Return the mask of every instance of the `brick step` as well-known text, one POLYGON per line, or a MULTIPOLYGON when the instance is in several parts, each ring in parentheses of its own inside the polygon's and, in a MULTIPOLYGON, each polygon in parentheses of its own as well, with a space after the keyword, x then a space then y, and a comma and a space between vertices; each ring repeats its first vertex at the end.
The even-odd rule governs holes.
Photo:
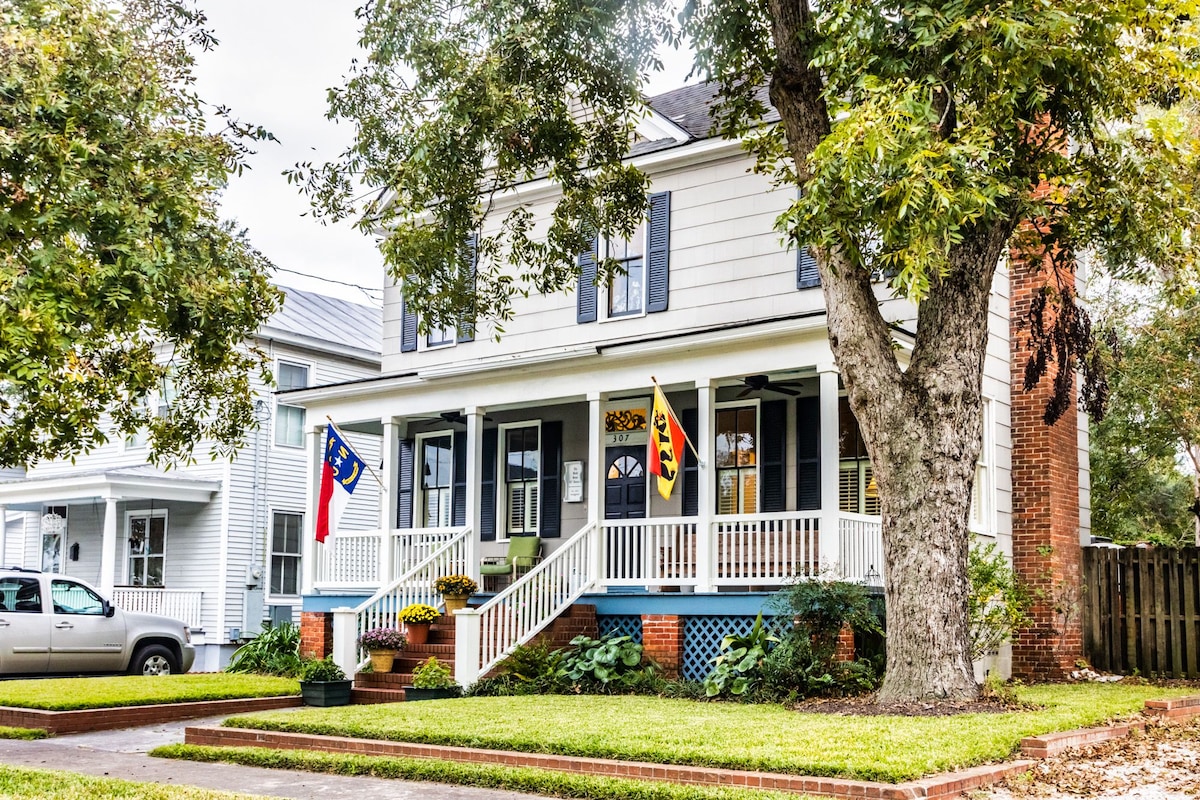
POLYGON ((358 688, 357 686, 351 689, 351 704, 373 704, 402 702, 406 699, 404 691, 400 689, 390 689, 358 688))

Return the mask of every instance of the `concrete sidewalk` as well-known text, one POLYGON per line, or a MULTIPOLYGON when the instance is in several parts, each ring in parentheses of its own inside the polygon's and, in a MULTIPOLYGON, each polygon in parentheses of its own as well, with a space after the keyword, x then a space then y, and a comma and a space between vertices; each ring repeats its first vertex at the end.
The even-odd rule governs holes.
POLYGON ((188 785, 220 790, 301 800, 413 800, 428 798, 439 800, 528 800, 532 795, 494 790, 362 777, 345 777, 305 772, 267 769, 219 763, 211 764, 148 757, 146 753, 156 746, 183 742, 185 726, 202 724, 219 724, 223 716, 128 729, 69 735, 34 741, 0 740, 0 763, 164 784, 188 785))

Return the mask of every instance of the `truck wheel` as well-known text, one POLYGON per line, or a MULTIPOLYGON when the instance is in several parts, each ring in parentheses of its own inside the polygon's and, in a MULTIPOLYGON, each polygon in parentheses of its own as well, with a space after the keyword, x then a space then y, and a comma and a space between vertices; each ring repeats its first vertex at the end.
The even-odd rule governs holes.
POLYGON ((158 675, 168 675, 179 672, 179 666, 177 660, 169 649, 162 645, 148 645, 138 649, 130 663, 128 673, 133 674, 140 674, 149 676, 158 675))

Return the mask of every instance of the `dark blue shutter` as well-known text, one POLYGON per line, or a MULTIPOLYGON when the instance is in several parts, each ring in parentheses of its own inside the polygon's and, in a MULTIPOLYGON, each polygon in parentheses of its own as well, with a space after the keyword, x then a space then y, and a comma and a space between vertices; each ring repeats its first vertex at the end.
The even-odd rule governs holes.
POLYGON ((580 270, 580 276, 578 282, 577 305, 577 320, 579 324, 597 321, 597 290, 596 281, 598 250, 598 238, 593 238, 591 249, 579 255, 578 263, 580 270))
POLYGON ((561 536, 561 490, 563 422, 559 421, 548 421, 541 424, 541 443, 539 533, 542 538, 557 538, 561 536))
POLYGON ((497 480, 497 454, 498 432, 495 428, 484 430, 482 434, 482 477, 480 489, 480 541, 493 541, 497 538, 496 502, 497 480))
POLYGON ((397 494, 396 527, 400 529, 408 529, 413 527, 414 492, 414 460, 415 448, 413 439, 404 439, 399 442, 397 481, 398 490, 397 494))
MULTIPOLYGON (((468 239, 465 245, 466 252, 463 267, 466 271, 471 290, 472 299, 474 299, 478 264, 478 251, 479 233, 473 233, 468 239)), ((457 342, 462 343, 474 341, 476 320, 474 316, 459 320, 457 342)))
POLYGON ((797 289, 802 289, 820 286, 821 283, 816 261, 809 246, 800 246, 797 251, 797 289))
POLYGON ((662 192, 652 195, 649 199, 650 210, 647 261, 648 284, 647 305, 647 313, 665 312, 668 308, 669 292, 670 209, 670 192, 662 192))
POLYGON ((796 510, 817 510, 821 508, 820 407, 819 397, 804 397, 796 399, 796 467, 797 473, 796 496, 796 510))
POLYGON ((402 300, 401 311, 401 352, 412 352, 417 350, 417 315, 409 311, 407 300, 402 300))
POLYGON ((457 526, 462 526, 466 524, 467 466, 467 439, 465 431, 454 432, 452 443, 453 452, 452 525, 457 526))
MULTIPOLYGON (((698 516, 698 483, 699 477, 697 460, 695 455, 690 447, 685 446, 683 464, 683 489, 682 512, 683 516, 698 516)), ((698 448, 703 445, 697 441, 698 431, 698 410, 694 408, 687 408, 682 411, 680 421, 685 433, 698 448)))
POLYGON ((777 512, 786 510, 786 447, 787 401, 780 400, 763 402, 760 407, 761 417, 759 429, 762 440, 762 459, 760 470, 762 479, 761 508, 762 512, 777 512))

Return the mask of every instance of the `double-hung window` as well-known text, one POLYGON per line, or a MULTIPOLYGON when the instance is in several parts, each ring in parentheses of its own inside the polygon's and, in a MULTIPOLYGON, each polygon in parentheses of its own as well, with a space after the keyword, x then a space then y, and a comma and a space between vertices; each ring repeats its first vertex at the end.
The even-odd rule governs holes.
POLYGON ((640 223, 629 239, 622 241, 608 241, 606 245, 606 257, 617 260, 619 267, 610 280, 608 287, 608 317, 618 317, 642 314, 645 310, 645 270, 646 230, 645 223, 640 223))
MULTIPOLYGON (((305 443, 305 409, 279 402, 276 409, 275 434, 275 445, 290 447, 303 447, 305 443)), ((309 386, 309 367, 302 365, 279 361, 276 378, 278 390, 282 391, 305 388, 309 386)))
POLYGON ((990 535, 994 533, 992 522, 992 510, 994 493, 992 485, 993 479, 993 407, 990 399, 983 399, 982 404, 982 436, 980 453, 976 464, 975 477, 973 485, 969 521, 969 528, 974 532, 990 535))
POLYGON ((46 506, 40 522, 41 526, 42 548, 41 569, 45 572, 57 573, 62 572, 64 547, 67 534, 67 506, 46 506))
POLYGON ((539 521, 539 491, 540 473, 539 426, 535 424, 504 428, 503 433, 502 467, 504 484, 505 520, 504 530, 506 536, 537 534, 539 521))
POLYGON ((839 511, 877 516, 881 513, 878 493, 868 452, 857 421, 852 412, 847 398, 841 397, 839 403, 839 511))
POLYGON ((303 514, 280 512, 274 512, 273 517, 270 562, 270 591, 273 596, 297 596, 300 592, 301 539, 303 526, 303 514))
POLYGON ((756 405, 738 405, 729 407, 719 407, 716 412, 716 428, 715 457, 717 489, 717 514, 756 513, 758 508, 758 417, 756 405))
POLYGON ((167 524, 166 511, 132 512, 128 515, 127 531, 128 535, 128 583, 133 586, 156 587, 164 587, 165 561, 165 539, 167 524))
POLYGON ((453 506, 452 502, 453 480, 453 436, 449 434, 438 434, 419 438, 421 489, 421 518, 423 527, 449 527, 452 523, 453 506))

